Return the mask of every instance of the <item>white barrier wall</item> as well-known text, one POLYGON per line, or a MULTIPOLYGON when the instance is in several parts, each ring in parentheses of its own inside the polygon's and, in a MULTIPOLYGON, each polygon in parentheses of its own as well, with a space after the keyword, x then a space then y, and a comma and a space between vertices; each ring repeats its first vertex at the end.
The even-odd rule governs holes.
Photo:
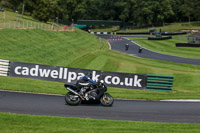
POLYGON ((9 60, 4 60, 0 59, 0 76, 8 76, 9 70, 9 63, 10 65, 9 60))

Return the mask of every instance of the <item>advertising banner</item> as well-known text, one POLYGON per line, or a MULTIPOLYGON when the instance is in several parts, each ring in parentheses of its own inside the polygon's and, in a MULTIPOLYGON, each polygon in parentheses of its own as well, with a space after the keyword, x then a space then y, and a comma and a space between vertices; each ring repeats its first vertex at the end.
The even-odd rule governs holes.
POLYGON ((12 62, 11 60, 10 65, 9 77, 19 77, 37 79, 43 80, 60 82, 69 83, 74 83, 78 80, 85 74, 87 73, 91 73, 92 75, 92 79, 95 81, 99 81, 99 80, 105 84, 109 87, 123 88, 132 89, 146 89, 147 75, 143 74, 124 73, 114 72, 103 71, 93 70, 74 68, 66 67, 52 66, 36 64, 17 62, 12 62))

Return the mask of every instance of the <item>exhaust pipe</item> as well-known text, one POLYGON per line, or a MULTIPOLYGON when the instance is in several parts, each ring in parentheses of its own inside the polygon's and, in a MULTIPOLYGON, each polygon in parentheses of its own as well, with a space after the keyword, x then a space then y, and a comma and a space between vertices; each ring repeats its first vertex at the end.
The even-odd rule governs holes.
POLYGON ((86 100, 79 94, 77 94, 79 93, 75 91, 68 87, 67 86, 67 90, 68 90, 76 95, 78 95, 82 100, 86 100))
POLYGON ((75 91, 68 87, 67 86, 67 90, 68 90, 76 95, 79 95, 78 92, 75 91))

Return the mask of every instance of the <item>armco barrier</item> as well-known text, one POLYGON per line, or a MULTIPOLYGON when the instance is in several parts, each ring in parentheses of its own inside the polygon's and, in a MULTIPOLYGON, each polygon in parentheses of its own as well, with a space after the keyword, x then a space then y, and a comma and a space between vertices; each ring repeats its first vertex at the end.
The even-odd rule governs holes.
POLYGON ((5 60, 0 59, 0 76, 18 77, 25 78, 37 79, 41 80, 52 81, 68 83, 75 82, 86 73, 91 73, 92 75, 92 79, 96 81, 99 80, 104 83, 109 87, 123 88, 130 89, 151 90, 168 91, 172 90, 173 82, 173 76, 151 75, 142 74, 126 73, 113 72, 103 71, 93 70, 74 68, 67 67, 53 66, 37 64, 28 63, 16 62, 5 60))
POLYGON ((169 76, 157 75, 148 74, 147 77, 147 90, 151 90, 166 91, 171 91, 173 86, 174 77, 173 76, 169 76))

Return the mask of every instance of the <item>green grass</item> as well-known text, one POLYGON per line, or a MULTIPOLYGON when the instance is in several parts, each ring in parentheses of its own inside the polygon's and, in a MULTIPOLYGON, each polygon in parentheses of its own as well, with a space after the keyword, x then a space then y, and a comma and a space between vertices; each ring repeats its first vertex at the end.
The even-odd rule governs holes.
POLYGON ((22 19, 22 14, 21 14, 11 11, 5 9, 4 12, 5 10, 5 19, 2 14, 0 17, 0 21, 2 21, 6 19, 7 20, 16 21, 18 17, 19 22, 20 21, 25 20, 28 20, 40 22, 36 20, 29 16, 25 15, 24 14, 24 19, 22 19))
POLYGON ((7 59, 15 61, 44 64, 59 65, 65 66, 68 65, 77 59, 78 59, 84 55, 90 54, 92 50, 100 50, 102 46, 94 36, 89 34, 83 34, 83 31, 67 32, 59 32, 39 30, 35 29, 36 30, 21 30, 5 29, 0 31, 0 58, 5 59, 7 59))
POLYGON ((196 133, 200 132, 200 124, 186 124, 168 123, 164 123, 142 122, 123 121, 105 120, 101 120, 85 118, 71 118, 61 117, 43 116, 25 115, 21 115, 6 113, 0 113, 0 128, 2 133, 28 133, 26 132, 33 133, 31 132, 37 133, 41 133, 46 132, 50 133, 57 132, 66 132, 75 133, 79 132, 84 133, 129 133, 135 132, 140 133, 191 133, 196 133))

